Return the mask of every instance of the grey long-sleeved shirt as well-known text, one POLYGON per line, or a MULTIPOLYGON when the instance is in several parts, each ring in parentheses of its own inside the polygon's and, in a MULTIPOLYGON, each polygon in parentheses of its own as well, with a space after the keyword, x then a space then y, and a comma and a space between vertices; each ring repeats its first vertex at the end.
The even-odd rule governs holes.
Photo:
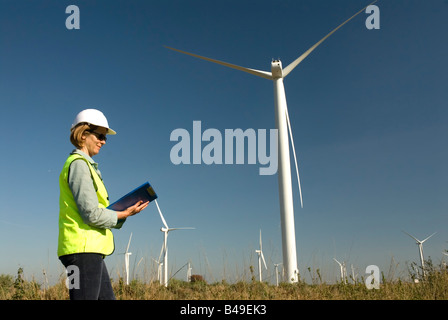
MULTIPOLYGON (((92 179, 89 167, 85 161, 76 160, 71 163, 69 171, 68 183, 73 195, 83 222, 91 226, 104 229, 117 228, 121 227, 122 223, 117 223, 117 212, 109 209, 98 207, 99 203, 92 179)), ((78 149, 74 149, 71 154, 78 154, 84 157, 93 167, 101 178, 101 173, 98 169, 98 164, 94 162, 92 158, 80 150, 78 149)))

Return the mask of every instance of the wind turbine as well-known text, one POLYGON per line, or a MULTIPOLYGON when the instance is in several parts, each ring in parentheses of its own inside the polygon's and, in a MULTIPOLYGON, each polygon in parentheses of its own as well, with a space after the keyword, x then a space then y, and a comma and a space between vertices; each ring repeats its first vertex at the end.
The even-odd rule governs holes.
MULTIPOLYGON (((162 222, 164 226, 160 229, 164 234, 164 240, 162 248, 163 256, 164 257, 163 264, 164 269, 163 272, 163 284, 166 286, 164 287, 168 286, 168 251, 167 240, 168 234, 169 232, 174 230, 189 229, 195 229, 190 227, 176 228, 169 228, 165 220, 158 204, 157 200, 154 200, 161 218, 162 222)), ((160 262, 160 258, 159 256, 159 260, 160 262)))
POLYGON ((340 28, 367 8, 367 6, 345 21, 310 48, 299 57, 286 67, 282 69, 282 64, 280 60, 273 60, 271 63, 271 72, 257 70, 236 65, 202 56, 166 46, 166 48, 201 59, 241 71, 273 81, 274 85, 274 96, 275 108, 276 128, 278 131, 278 174, 279 196, 282 237, 283 262, 284 268, 288 282, 297 282, 299 271, 297 265, 293 201, 291 175, 290 154, 288 132, 291 139, 291 146, 294 155, 301 207, 303 208, 303 204, 300 180, 291 127, 289 119, 285 93, 283 79, 316 48, 324 41, 340 28))
POLYGON ((136 273, 137 274, 140 263, 143 261, 144 257, 141 257, 137 264, 134 267, 133 274, 133 278, 136 277, 136 273))
POLYGON ((278 270, 278 266, 282 264, 283 263, 276 263, 278 264, 274 264, 276 279, 276 286, 280 285, 279 284, 279 279, 278 274, 279 276, 278 270))
POLYGON ((421 241, 407 232, 403 231, 406 234, 415 240, 419 248, 419 252, 423 277, 427 274, 425 274, 424 264, 423 247, 423 243, 437 233, 435 232, 423 240, 421 241))
POLYGON ((191 282, 191 277, 192 271, 191 264, 189 261, 188 264, 186 278, 187 276, 187 282, 191 282))
POLYGON ((157 265, 157 279, 161 285, 162 283, 162 271, 163 261, 161 261, 162 254, 163 252, 164 247, 162 244, 162 247, 158 260, 155 260, 153 257, 152 259, 157 265))
POLYGON ((357 272, 355 275, 355 269, 353 265, 354 264, 351 264, 352 278, 352 279, 355 285, 357 283, 357 279, 358 275, 357 272))
POLYGON ((334 258, 334 261, 337 262, 340 267, 341 279, 342 283, 346 283, 346 269, 345 262, 344 262, 341 264, 338 260, 334 258))
POLYGON ((131 232, 128 244, 125 253, 124 251, 125 263, 126 281, 126 285, 129 285, 129 256, 133 253, 129 252, 130 243, 131 243, 132 234, 131 232))
POLYGON ((261 228, 260 231, 260 237, 259 242, 260 248, 259 250, 255 250, 258 255, 258 263, 259 277, 259 281, 262 282, 262 268, 261 261, 263 261, 265 268, 267 271, 267 266, 265 260, 262 249, 262 245, 261 228))

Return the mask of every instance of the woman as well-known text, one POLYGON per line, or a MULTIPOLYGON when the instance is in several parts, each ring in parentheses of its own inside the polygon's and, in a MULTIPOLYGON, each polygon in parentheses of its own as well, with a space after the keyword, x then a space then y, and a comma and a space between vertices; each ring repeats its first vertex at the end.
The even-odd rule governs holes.
POLYGON ((60 202, 58 252, 59 258, 67 270, 73 270, 74 285, 69 285, 70 300, 78 300, 83 299, 94 300, 115 299, 107 269, 104 261, 104 257, 113 253, 114 249, 114 242, 111 228, 120 228, 127 217, 137 214, 147 207, 149 202, 144 203, 140 201, 123 211, 114 211, 106 208, 109 204, 108 194, 103 182, 98 166, 92 159, 106 143, 106 134, 113 135, 117 133, 109 127, 106 117, 102 112, 95 109, 87 109, 80 112, 76 117, 71 129, 70 141, 76 147, 66 160, 59 178, 60 192, 60 202))

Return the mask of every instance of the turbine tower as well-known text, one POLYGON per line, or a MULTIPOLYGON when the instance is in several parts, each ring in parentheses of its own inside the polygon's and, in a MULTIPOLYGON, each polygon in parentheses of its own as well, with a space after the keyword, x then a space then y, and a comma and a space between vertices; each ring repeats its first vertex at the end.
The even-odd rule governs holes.
POLYGON ((286 280, 289 282, 297 282, 299 273, 297 265, 293 201, 291 175, 290 154, 288 132, 291 138, 291 144, 294 156, 297 176, 301 208, 303 204, 299 174, 292 135, 291 127, 288 114, 285 92, 284 88, 283 79, 316 48, 324 41, 345 24, 362 12, 367 8, 367 6, 345 21, 315 44, 285 68, 282 68, 282 64, 280 60, 275 60, 271 62, 271 72, 256 70, 205 57, 170 47, 166 46, 165 47, 172 50, 241 71, 273 81, 274 85, 275 118, 276 128, 278 131, 278 175, 279 197, 282 237, 283 267, 284 266, 286 280))
POLYGON ((131 243, 132 234, 131 232, 128 244, 125 252, 124 253, 125 261, 125 265, 126 281, 126 285, 129 285, 129 256, 133 253, 129 252, 130 243, 131 243))
POLYGON ((282 263, 276 263, 278 264, 274 264, 276 279, 276 286, 280 285, 279 284, 279 279, 278 275, 279 275, 278 269, 279 265, 282 265, 282 263))
POLYGON ((423 240, 421 241, 419 240, 415 237, 408 233, 404 231, 403 232, 415 240, 419 248, 419 253, 421 265, 423 277, 425 277, 424 261, 423 250, 423 243, 437 233, 435 232, 423 240))
POLYGON ((262 282, 262 268, 261 261, 263 261, 265 268, 267 271, 267 266, 265 260, 262 249, 262 245, 261 228, 260 231, 260 237, 259 242, 260 248, 259 250, 255 250, 258 255, 258 263, 259 277, 259 281, 262 282))
POLYGON ((354 264, 351 264, 352 278, 354 284, 358 283, 357 282, 358 274, 356 273, 355 275, 355 269, 353 265, 354 264))
MULTIPOLYGON (((169 228, 165 220, 158 204, 157 200, 154 200, 161 218, 162 222, 164 226, 160 229, 164 234, 164 240, 162 248, 163 256, 164 256, 163 265, 163 283, 166 288, 168 285, 168 250, 167 241, 168 233, 171 231, 175 230, 190 229, 195 229, 190 227, 178 228, 169 228)), ((159 260, 160 262, 160 258, 159 256, 159 260)))
POLYGON ((190 261, 189 260, 187 269, 186 280, 187 282, 191 282, 191 280, 192 270, 190 261))

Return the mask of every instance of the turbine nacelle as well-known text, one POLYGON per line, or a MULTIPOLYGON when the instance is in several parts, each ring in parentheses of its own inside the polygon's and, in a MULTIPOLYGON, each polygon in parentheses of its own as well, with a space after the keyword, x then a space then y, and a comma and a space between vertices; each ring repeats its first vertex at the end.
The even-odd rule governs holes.
POLYGON ((271 70, 272 78, 274 79, 283 78, 283 73, 282 64, 280 60, 273 60, 271 63, 271 70))

